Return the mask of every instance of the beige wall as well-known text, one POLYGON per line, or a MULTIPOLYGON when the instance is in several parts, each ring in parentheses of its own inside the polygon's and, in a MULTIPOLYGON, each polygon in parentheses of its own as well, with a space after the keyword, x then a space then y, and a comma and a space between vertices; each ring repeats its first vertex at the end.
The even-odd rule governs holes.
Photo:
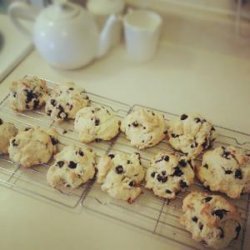
POLYGON ((195 8, 203 9, 207 9, 221 12, 234 11, 235 9, 235 0, 127 0, 128 3, 131 3, 143 5, 145 6, 149 4, 154 2, 167 3, 195 8))

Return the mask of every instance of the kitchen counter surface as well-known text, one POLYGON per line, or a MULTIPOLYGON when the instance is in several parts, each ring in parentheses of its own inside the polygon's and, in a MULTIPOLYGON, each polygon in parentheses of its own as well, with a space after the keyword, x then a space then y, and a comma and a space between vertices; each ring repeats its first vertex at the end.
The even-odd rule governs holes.
MULTIPOLYGON (((218 21, 218 25, 214 25, 214 21, 204 20, 201 24, 199 18, 195 19, 188 17, 185 21, 182 16, 169 14, 165 19, 165 24, 159 50, 155 58, 151 62, 143 64, 136 64, 128 60, 123 45, 118 46, 107 56, 83 69, 72 71, 63 71, 52 68, 45 63, 35 50, 0 84, 0 95, 4 96, 8 91, 8 87, 12 80, 18 79, 26 74, 37 75, 56 82, 62 82, 73 81, 85 87, 88 91, 121 101, 130 105, 141 104, 179 114, 183 112, 198 112, 210 119, 216 124, 246 133, 250 133, 249 107, 250 103, 250 83, 249 79, 250 65, 250 57, 249 42, 234 35, 232 26, 225 21, 218 21)), ((32 197, 15 192, 8 188, 0 186, 0 233, 1 237, 0 248, 4 250, 23 249, 27 250, 52 249, 103 249, 144 249, 183 249, 183 246, 176 245, 168 240, 103 217, 80 208, 75 211, 69 211, 32 197)), ((250 222, 247 226, 250 230, 250 222)))

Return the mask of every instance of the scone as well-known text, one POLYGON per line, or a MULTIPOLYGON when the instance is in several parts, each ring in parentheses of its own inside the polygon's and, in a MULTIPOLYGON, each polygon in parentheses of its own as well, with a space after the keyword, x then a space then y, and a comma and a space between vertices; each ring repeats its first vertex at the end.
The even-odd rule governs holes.
POLYGON ((82 108, 88 106, 90 102, 88 97, 84 89, 78 87, 73 83, 68 83, 60 85, 59 85, 54 88, 49 97, 46 103, 45 110, 46 114, 52 118, 56 121, 62 121, 68 119, 74 119, 77 112, 82 108))
POLYGON ((250 193, 250 156, 246 154, 242 151, 231 146, 226 147, 222 146, 207 152, 203 155, 202 164, 201 166, 197 168, 197 176, 204 186, 209 188, 212 191, 218 191, 226 193, 229 197, 234 198, 239 198, 242 193, 250 193))
POLYGON ((168 123, 168 132, 169 142, 173 148, 183 153, 189 157, 194 158, 196 157, 205 150, 209 148, 211 144, 215 139, 215 134, 214 136, 215 129, 212 124, 205 119, 199 115, 190 115, 182 114, 179 118, 172 120, 168 123))
POLYGON ((174 199, 177 193, 184 190, 193 183, 195 175, 193 169, 193 163, 185 157, 182 157, 174 154, 166 153, 158 153, 151 162, 151 166, 147 169, 146 178, 146 183, 145 187, 152 190, 156 196, 168 199, 174 199))
POLYGON ((75 121, 74 126, 75 131, 79 133, 79 137, 81 141, 87 143, 91 142, 95 140, 97 141, 102 140, 110 140, 116 136, 119 132, 120 128, 120 120, 115 113, 104 107, 87 107, 82 109, 77 112, 75 121))
POLYGON ((10 95, 9 100, 10 106, 13 110, 23 112, 21 111, 32 110, 37 109, 42 107, 45 103, 48 96, 48 90, 46 85, 46 81, 38 78, 39 77, 26 77, 22 79, 12 82, 12 84, 10 88, 10 95))
POLYGON ((24 167, 30 167, 37 164, 47 163, 51 158, 56 151, 57 151, 57 147, 58 141, 56 138, 56 132, 53 130, 46 131, 38 127, 34 128, 27 128, 23 131, 19 131, 15 137, 12 137, 8 150, 10 159, 14 162, 23 166, 24 167))
POLYGON ((157 144, 165 138, 166 134, 166 123, 163 115, 147 109, 140 108, 131 112, 128 116, 124 118, 121 125, 121 129, 126 135, 126 136, 130 141, 132 145, 140 149, 151 147, 157 144))
POLYGON ((14 124, 8 122, 4 122, 1 118, 0 120, 0 154, 7 154, 8 152, 8 150, 10 139, 16 135, 18 131, 14 124))
POLYGON ((140 185, 144 177, 144 169, 141 163, 140 159, 140 155, 135 153, 133 154, 118 153, 116 154, 110 154, 101 158, 97 165, 97 183, 103 184, 101 186, 102 190, 107 192, 111 197, 118 199, 127 201, 131 204, 142 192, 140 185))
POLYGON ((182 208, 184 213, 180 219, 180 223, 192 234, 192 238, 197 241, 201 242, 206 245, 212 248, 216 249, 220 249, 224 248, 228 246, 232 240, 237 239, 241 230, 241 226, 240 217, 239 213, 235 207, 222 197, 217 195, 209 195, 205 193, 196 192, 192 192, 184 199, 182 208))
POLYGON ((95 160, 96 156, 94 152, 90 149, 84 147, 70 146, 65 146, 62 151, 55 155, 55 162, 49 169, 47 173, 47 180, 49 184, 53 187, 59 187, 60 185, 64 185, 72 188, 76 188, 85 183, 89 180, 93 178, 95 174, 95 168, 96 162, 95 160))

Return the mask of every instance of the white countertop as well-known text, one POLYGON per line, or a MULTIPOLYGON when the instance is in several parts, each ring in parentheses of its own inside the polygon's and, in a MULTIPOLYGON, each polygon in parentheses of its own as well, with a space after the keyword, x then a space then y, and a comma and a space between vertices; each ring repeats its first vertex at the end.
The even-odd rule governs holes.
MULTIPOLYGON (((183 16, 169 14, 165 19, 164 31, 158 53, 154 60, 146 64, 134 64, 127 59, 123 45, 116 48, 106 57, 94 63, 83 69, 72 71, 62 71, 52 68, 46 64, 34 50, 0 85, 1 97, 8 93, 8 86, 12 81, 28 74, 37 75, 57 82, 74 81, 83 86, 89 91, 130 104, 141 104, 179 114, 183 112, 198 112, 212 120, 215 124, 245 132, 250 133, 249 107, 250 103, 250 84, 249 80, 250 68, 250 42, 234 36, 232 27, 225 21, 217 20, 216 26, 214 21, 195 19, 187 16, 185 21, 183 16)), ((0 233, 1 237, 0 248, 13 250, 18 249, 32 250, 36 249, 92 249, 144 249, 184 249, 168 240, 92 213, 83 209, 76 212, 69 211, 0 186, 0 233)))
POLYGON ((24 58, 27 53, 28 52, 32 50, 32 44, 29 40, 29 39, 25 37, 17 31, 13 24, 10 21, 8 16, 4 14, 0 14, 0 81, 10 72, 11 72, 18 63, 24 58))

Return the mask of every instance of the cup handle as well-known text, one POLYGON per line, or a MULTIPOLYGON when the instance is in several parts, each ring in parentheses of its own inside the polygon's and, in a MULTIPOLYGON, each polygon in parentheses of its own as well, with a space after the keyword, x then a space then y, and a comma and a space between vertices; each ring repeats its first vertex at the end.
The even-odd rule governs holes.
POLYGON ((32 31, 27 28, 20 22, 20 19, 27 20, 33 22, 34 22, 38 14, 38 11, 26 3, 24 2, 18 2, 20 1, 12 3, 9 7, 8 12, 10 19, 16 28, 23 34, 31 39, 32 39, 32 31))

